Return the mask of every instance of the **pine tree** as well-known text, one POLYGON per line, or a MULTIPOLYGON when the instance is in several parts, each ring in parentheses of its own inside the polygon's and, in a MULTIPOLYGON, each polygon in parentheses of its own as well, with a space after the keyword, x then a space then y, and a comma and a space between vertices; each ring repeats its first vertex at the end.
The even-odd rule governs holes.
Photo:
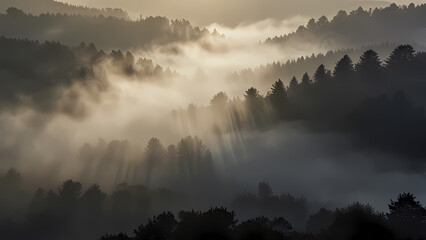
POLYGON ((351 58, 347 55, 345 55, 342 59, 338 61, 334 69, 333 74, 334 78, 336 79, 343 80, 347 80, 351 78, 354 71, 354 67, 351 58))
POLYGON ((280 102, 284 101, 287 96, 286 95, 286 90, 285 90, 283 82, 279 79, 279 80, 274 83, 273 83, 270 94, 269 96, 272 102, 280 102))
MULTIPOLYGON (((314 74, 314 81, 319 84, 325 83, 326 82, 331 78, 330 73, 326 70, 324 65, 322 63, 317 69, 315 73, 314 74)), ((302 81, 303 83, 303 78, 302 81)))
POLYGON ((311 87, 312 83, 312 81, 307 73, 305 73, 302 78, 300 85, 302 88, 306 90, 307 89, 311 87))
POLYGON ((401 238, 411 238, 416 239, 424 237, 426 226, 426 209, 422 207, 419 201, 416 201, 414 196, 410 193, 399 194, 397 201, 390 200, 392 202, 388 205, 389 209, 389 213, 387 215, 390 223, 398 233, 401 238))
POLYGON ((386 67, 393 70, 400 70, 402 66, 403 67, 407 67, 413 61, 415 57, 415 51, 411 45, 400 45, 394 50, 386 61, 386 67))
POLYGON ((278 113, 278 114, 282 114, 283 112, 284 105, 287 98, 287 96, 285 88, 283 83, 279 78, 279 80, 275 82, 272 86, 271 91, 268 96, 270 102, 272 106, 278 113))
POLYGON ((294 91, 292 92, 296 91, 297 87, 298 88, 299 83, 296 77, 294 75, 293 77, 290 81, 288 89, 288 91, 294 91))
POLYGON ((373 75, 381 70, 382 67, 381 62, 377 53, 378 52, 376 52, 372 50, 367 50, 369 51, 364 52, 362 56, 360 57, 360 61, 356 64, 355 68, 356 72, 364 76, 373 75))

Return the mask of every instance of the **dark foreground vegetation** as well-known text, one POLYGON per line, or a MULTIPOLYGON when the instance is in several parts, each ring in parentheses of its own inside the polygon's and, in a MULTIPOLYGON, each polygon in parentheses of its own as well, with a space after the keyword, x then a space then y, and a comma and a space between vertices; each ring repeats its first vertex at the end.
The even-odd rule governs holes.
MULTIPOLYGON (((268 240, 291 239, 310 239, 314 240, 331 239, 341 240, 348 239, 424 239, 426 235, 426 209, 409 193, 399 194, 397 199, 388 205, 389 210, 387 214, 376 212, 371 206, 356 202, 343 208, 337 208, 333 211, 322 208, 316 213, 307 217, 306 228, 301 231, 295 231, 291 223, 281 216, 282 212, 277 207, 274 219, 261 216, 246 220, 238 220, 235 212, 224 208, 212 208, 206 211, 180 211, 176 216, 171 212, 165 212, 152 218, 148 222, 136 228, 131 235, 121 233, 114 235, 105 235, 99 239, 104 240, 151 239, 195 239, 236 239, 246 240, 251 239, 268 240)), ((259 188, 258 205, 273 208, 269 205, 279 202, 279 198, 275 196, 265 187, 266 183, 261 183, 259 188)), ((280 207, 292 207, 284 204, 280 207)))
POLYGON ((258 194, 244 194, 237 197, 226 207, 213 207, 202 212, 184 204, 189 200, 182 194, 165 189, 151 189, 141 185, 118 184, 111 194, 106 194, 96 183, 83 190, 82 183, 71 180, 64 181, 57 189, 47 190, 39 187, 29 202, 21 202, 27 195, 21 187, 22 177, 16 170, 12 169, 0 178, 0 199, 2 203, 0 210, 0 232, 3 239, 90 239, 113 240, 140 239, 164 240, 181 239, 265 239, 269 240, 282 239, 333 239, 340 240, 349 239, 426 239, 426 209, 409 193, 399 194, 395 200, 390 200, 387 212, 377 212, 370 205, 356 202, 341 208, 317 208, 308 213, 308 202, 304 197, 298 198, 286 194, 280 196, 273 193, 268 183, 264 182, 259 183, 258 194))

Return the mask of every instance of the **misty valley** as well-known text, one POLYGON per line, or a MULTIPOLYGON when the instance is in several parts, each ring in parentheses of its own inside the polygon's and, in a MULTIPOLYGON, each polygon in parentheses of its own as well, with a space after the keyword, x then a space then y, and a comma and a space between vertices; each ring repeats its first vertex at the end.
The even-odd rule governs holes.
POLYGON ((131 0, 1 0, 0 5, 0 239, 15 240, 37 239, 160 240, 305 240, 426 239, 426 3, 420 1, 304 0, 261 1, 131 0))

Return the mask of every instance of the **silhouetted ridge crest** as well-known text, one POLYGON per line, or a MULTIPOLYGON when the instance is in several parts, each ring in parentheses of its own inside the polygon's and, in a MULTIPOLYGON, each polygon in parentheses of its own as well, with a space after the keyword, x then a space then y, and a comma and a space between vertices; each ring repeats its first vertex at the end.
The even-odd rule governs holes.
POLYGON ((24 11, 14 8, 9 8, 5 14, 0 14, 0 32, 5 36, 13 38, 26 38, 43 41, 47 40, 54 41, 59 41, 64 44, 75 45, 81 42, 92 42, 102 49, 126 49, 142 47, 150 47, 154 45, 161 45, 179 42, 185 42, 197 40, 206 34, 209 34, 208 30, 192 26, 188 20, 170 20, 165 17, 152 17, 140 18, 137 20, 129 20, 103 16, 89 16, 62 14, 58 13, 56 14, 44 13, 36 16, 22 12, 24 11))
POLYGON ((398 6, 392 3, 389 7, 365 10, 360 7, 356 10, 350 12, 349 14, 344 11, 340 11, 329 21, 324 15, 317 20, 311 18, 306 26, 301 26, 294 32, 286 35, 269 38, 264 42, 267 44, 277 44, 285 46, 287 44, 311 44, 335 49, 338 48, 356 46, 376 43, 391 40, 398 43, 410 41, 418 41, 423 44, 424 35, 419 32, 425 27, 426 17, 426 4, 416 5, 412 3, 409 5, 398 6))

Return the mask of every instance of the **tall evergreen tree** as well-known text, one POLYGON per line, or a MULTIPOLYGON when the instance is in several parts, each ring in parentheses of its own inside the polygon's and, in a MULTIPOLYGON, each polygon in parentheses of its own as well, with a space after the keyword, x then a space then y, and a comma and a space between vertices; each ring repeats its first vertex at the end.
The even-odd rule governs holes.
POLYGON ((380 81, 382 73, 382 64, 377 53, 373 50, 369 50, 364 52, 359 61, 355 66, 355 71, 359 80, 357 83, 360 83, 364 90, 371 93, 381 89, 378 84, 382 81, 380 81))
POLYGON ((292 91, 292 92, 296 91, 297 87, 298 87, 299 83, 296 77, 294 75, 293 77, 290 81, 288 88, 288 91, 292 91))
POLYGON ((159 139, 155 138, 151 138, 148 143, 145 152, 146 175, 146 184, 149 185, 154 167, 154 166, 162 163, 166 159, 167 153, 165 149, 159 140, 159 139))
POLYGON ((334 69, 333 74, 334 78, 335 78, 339 80, 347 80, 351 78, 354 70, 354 68, 352 60, 348 55, 345 55, 342 59, 338 61, 334 69))
POLYGON ((385 62, 386 63, 386 67, 395 71, 400 71, 402 67, 403 68, 409 67, 409 66, 413 61, 415 58, 415 51, 411 45, 400 45, 393 51, 389 57, 385 62))
MULTIPOLYGON (((246 102, 251 109, 251 107, 255 108, 260 107, 261 102, 262 98, 262 97, 259 93, 259 91, 255 88, 251 87, 246 91, 244 95, 246 102)), ((258 108, 257 110, 259 110, 258 108)))
POLYGON ((305 90, 311 87, 312 83, 312 81, 307 73, 305 73, 302 78, 300 85, 300 86, 305 90))
POLYGON ((315 83, 322 84, 327 82, 331 77, 329 71, 325 69, 325 67, 322 63, 317 69, 315 73, 314 74, 314 79, 315 83))
POLYGON ((286 91, 283 83, 279 78, 279 80, 274 83, 273 83, 270 94, 268 96, 271 103, 273 107, 277 110, 282 111, 282 108, 284 104, 284 102, 287 97, 286 91))
POLYGON ((380 59, 377 53, 378 52, 376 52, 372 50, 367 50, 369 51, 364 52, 362 56, 360 57, 360 61, 355 65, 355 69, 357 73, 358 73, 362 76, 376 75, 380 71, 382 67, 380 59))
POLYGON ((397 231, 402 238, 406 238, 408 237, 416 239, 426 236, 426 209, 421 205, 419 201, 416 201, 414 196, 410 193, 399 194, 397 201, 390 200, 392 201, 389 205, 389 212, 387 216, 391 224, 397 231))

